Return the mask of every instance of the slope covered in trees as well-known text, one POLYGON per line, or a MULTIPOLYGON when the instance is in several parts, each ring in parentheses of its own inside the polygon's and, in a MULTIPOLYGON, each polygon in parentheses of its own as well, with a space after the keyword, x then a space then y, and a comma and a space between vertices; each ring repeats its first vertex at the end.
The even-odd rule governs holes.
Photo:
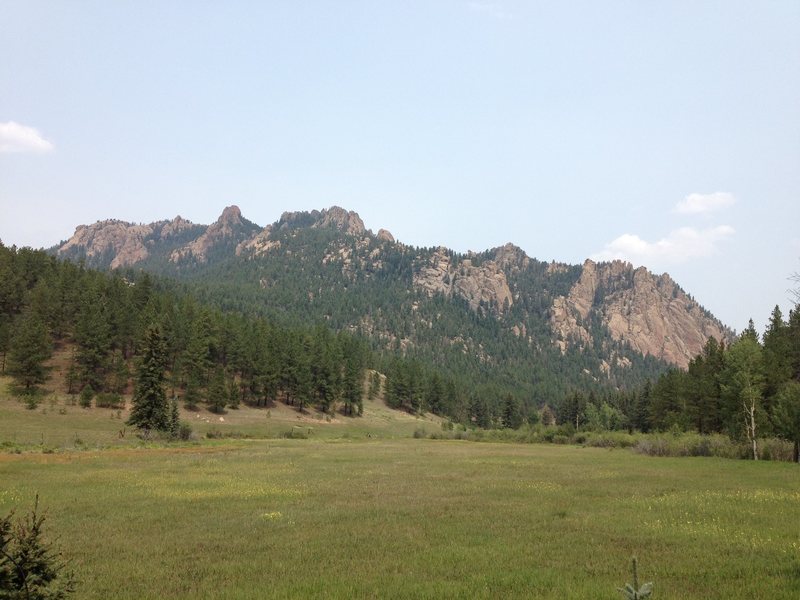
MULTIPOLYGON (((180 281, 183 290, 204 304, 294 327, 320 322, 337 332, 348 331, 369 342, 381 370, 391 375, 396 358, 418 364, 426 382, 434 372, 452 381, 463 397, 455 403, 445 396, 444 409, 462 421, 476 418, 469 407, 484 405, 490 422, 501 421, 505 396, 512 393, 528 416, 545 403, 553 405, 571 389, 582 389, 600 394, 619 389, 633 389, 668 369, 668 364, 651 353, 643 354, 610 330, 606 296, 617 298, 614 310, 631 311, 625 292, 633 289, 636 274, 626 271, 614 280, 602 279, 585 310, 572 292, 586 268, 538 261, 511 245, 480 253, 461 254, 442 248, 413 248, 397 242, 385 231, 373 236, 356 215, 335 207, 329 210, 284 214, 280 220, 253 236, 253 226, 230 208, 204 233, 182 220, 130 227, 117 238, 105 223, 96 224, 92 238, 85 229, 54 251, 69 259, 85 258, 96 267, 114 267, 122 256, 138 269, 180 281), (228 233, 196 255, 197 241, 212 230, 228 233), (556 327, 553 311, 559 300, 563 319, 556 327)), ((435 407, 439 393, 432 392, 433 405, 419 400, 423 395, 405 385, 408 394, 398 405, 435 407)))
POLYGON ((119 397, 136 380, 132 424, 161 429, 169 425, 167 394, 193 406, 203 402, 218 413, 243 401, 261 406, 280 400, 301 408, 312 403, 329 412, 341 407, 349 414, 358 414, 361 404, 361 383, 371 355, 364 344, 347 333, 334 334, 326 327, 277 326, 268 321, 203 306, 184 293, 173 290, 167 281, 156 281, 146 274, 106 274, 58 260, 42 251, 0 247, 0 355, 4 369, 14 377, 18 393, 30 395, 47 379, 45 363, 54 345, 70 343, 74 350, 67 378, 70 392, 87 396, 119 397), (132 378, 132 366, 138 374, 132 378))

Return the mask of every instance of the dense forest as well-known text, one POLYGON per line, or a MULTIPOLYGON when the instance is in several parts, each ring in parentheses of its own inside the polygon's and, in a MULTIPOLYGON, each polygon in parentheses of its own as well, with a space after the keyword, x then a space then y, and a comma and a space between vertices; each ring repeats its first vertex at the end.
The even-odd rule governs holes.
POLYGON ((218 307, 210 299, 196 300, 189 287, 139 271, 100 272, 69 261, 61 261, 42 251, 0 246, 0 370, 15 377, 15 393, 35 399, 38 386, 48 379, 46 364, 55 348, 69 349, 68 393, 77 395, 83 405, 112 406, 122 404, 122 395, 134 391, 141 365, 156 345, 163 356, 164 386, 169 397, 193 409, 201 405, 219 414, 242 403, 265 407, 279 401, 303 410, 311 405, 324 412, 356 416, 362 413, 364 396, 384 393, 389 406, 411 412, 429 411, 466 423, 474 419, 473 407, 479 406, 480 423, 488 426, 485 390, 479 393, 420 359, 375 351, 358 332, 336 331, 322 321, 309 326, 296 321, 283 321, 218 307), (160 342, 153 341, 154 327, 160 342))
POLYGON ((168 282, 142 274, 101 273, 70 262, 59 261, 42 251, 0 247, 0 367, 14 378, 17 393, 31 396, 47 377, 46 362, 57 345, 72 349, 66 383, 70 393, 79 394, 82 402, 109 406, 121 402, 121 395, 128 391, 140 359, 153 344, 146 339, 156 329, 163 344, 164 384, 170 395, 192 408, 203 402, 213 412, 222 412, 243 402, 263 407, 279 400, 302 409, 312 403, 327 412, 338 410, 353 416, 361 412, 364 373, 371 355, 363 341, 346 333, 335 334, 324 326, 300 327, 276 326, 266 320, 225 312, 196 303, 190 296, 173 289, 168 282))

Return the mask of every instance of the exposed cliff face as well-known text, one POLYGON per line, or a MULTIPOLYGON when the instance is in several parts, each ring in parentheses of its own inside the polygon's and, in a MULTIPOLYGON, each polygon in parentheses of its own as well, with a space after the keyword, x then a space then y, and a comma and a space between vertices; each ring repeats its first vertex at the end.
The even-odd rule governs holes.
POLYGON ((585 344, 592 341, 589 323, 592 318, 599 318, 615 340, 625 342, 642 354, 655 356, 675 365, 686 367, 691 359, 700 352, 709 337, 729 341, 733 333, 705 311, 666 275, 656 276, 642 267, 635 269, 628 263, 619 261, 597 264, 588 259, 584 264, 581 276, 567 295, 555 298, 551 313, 551 327, 558 338, 556 342, 564 350, 570 343, 585 344))
POLYGON ((92 225, 82 225, 76 228, 75 234, 64 244, 57 249, 57 254, 63 256, 75 251, 83 252, 88 259, 99 258, 106 255, 113 255, 110 265, 111 268, 126 267, 145 260, 149 255, 148 245, 155 239, 163 241, 195 227, 195 225, 179 216, 171 221, 161 221, 145 225, 113 220, 100 221, 92 225))
POLYGON ((259 256, 267 253, 273 248, 280 248, 280 242, 271 240, 270 235, 273 227, 269 225, 254 236, 239 243, 236 248, 235 252, 237 256, 246 255, 259 256))
POLYGON ((449 297, 458 297, 466 300, 473 311, 478 311, 481 306, 495 314, 501 314, 513 304, 513 298, 504 272, 496 262, 489 260, 485 261, 479 266, 473 266, 471 259, 464 259, 454 263, 447 249, 441 247, 434 252, 429 261, 415 272, 413 278, 413 285, 431 295, 439 293, 449 297))

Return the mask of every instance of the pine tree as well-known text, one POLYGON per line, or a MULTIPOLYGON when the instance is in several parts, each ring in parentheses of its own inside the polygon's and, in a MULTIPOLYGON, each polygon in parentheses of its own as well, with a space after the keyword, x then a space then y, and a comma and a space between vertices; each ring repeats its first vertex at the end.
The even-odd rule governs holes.
POLYGON ((228 406, 232 409, 238 409, 240 404, 241 396, 241 389, 235 378, 232 377, 229 382, 228 389, 228 406))
POLYGON ((33 510, 24 519, 13 521, 13 512, 0 520, 0 598, 26 600, 63 600, 74 592, 75 582, 72 574, 66 570, 66 565, 60 556, 44 538, 43 531, 45 516, 38 512, 38 495, 33 510))
POLYGON ((764 398, 764 407, 767 413, 771 413, 772 399, 786 382, 790 380, 792 372, 791 365, 791 344, 790 331, 788 324, 784 322, 780 307, 776 306, 773 310, 766 330, 763 336, 763 358, 765 379, 764 398))
POLYGON ((169 412, 164 388, 165 374, 166 348, 160 329, 157 325, 152 325, 147 330, 144 337, 142 358, 139 363, 131 413, 127 423, 144 430, 158 430, 165 431, 169 429, 169 412))
POLYGON ((777 395, 774 408, 773 418, 778 434, 793 443, 793 458, 794 462, 800 462, 800 383, 794 381, 790 381, 784 385, 777 395))
POLYGON ((638 581, 637 559, 633 556, 632 563, 633 584, 627 583, 625 588, 618 588, 618 590, 625 596, 626 600, 643 600, 650 597, 652 594, 653 586, 652 582, 645 583, 640 588, 638 581))
POLYGON ((225 413, 225 408, 228 402, 227 391, 225 383, 225 374, 222 366, 218 365, 215 370, 208 388, 208 395, 209 409, 213 412, 219 414, 225 413))
POLYGON ((170 402, 169 429, 170 434, 173 439, 179 437, 181 421, 180 423, 179 409, 177 399, 173 397, 173 398, 170 402))
POLYGON ((82 382, 99 391, 105 389, 105 378, 109 367, 110 329, 103 293, 99 290, 93 290, 85 296, 75 327, 75 339, 77 343, 76 360, 78 367, 78 373, 82 382))
POLYGON ((34 312, 30 311, 21 316, 16 325, 8 357, 7 371, 14 377, 16 384, 22 388, 23 393, 29 394, 34 392, 37 384, 42 383, 46 380, 47 369, 43 363, 52 355, 52 346, 50 337, 42 320, 34 312))
POLYGON ((503 427, 511 429, 518 429, 522 424, 523 420, 519 401, 510 394, 507 394, 505 398, 502 417, 503 427))

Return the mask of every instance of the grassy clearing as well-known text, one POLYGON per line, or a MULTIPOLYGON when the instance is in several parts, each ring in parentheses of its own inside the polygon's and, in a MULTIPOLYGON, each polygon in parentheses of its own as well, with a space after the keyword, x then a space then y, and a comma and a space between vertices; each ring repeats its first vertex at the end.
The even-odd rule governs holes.
POLYGON ((701 458, 650 458, 625 451, 546 445, 522 445, 401 439, 356 441, 278 440, 208 442, 194 447, 0 455, 0 511, 29 504, 37 491, 50 512, 50 528, 78 569, 81 598, 443 597, 448 598, 617 598, 615 588, 627 581, 630 555, 639 555, 642 580, 654 580, 659 598, 796 598, 800 593, 800 477, 796 465, 701 458))
MULTIPOLYGON (((189 423, 199 438, 205 438, 209 432, 224 437, 278 438, 293 432, 313 439, 348 438, 383 438, 410 437, 415 429, 421 426, 440 430, 441 419, 432 415, 416 416, 390 409, 381 401, 365 401, 365 413, 363 417, 349 417, 341 415, 327 415, 313 409, 301 415, 296 409, 279 403, 271 408, 253 408, 245 406, 222 415, 216 415, 203 408, 196 411, 181 410, 181 419, 189 423)), ((125 423, 129 416, 130 396, 126 397, 126 409, 119 410, 108 408, 83 408, 78 405, 77 399, 66 394, 58 382, 43 393, 37 407, 33 410, 28 409, 23 401, 13 397, 6 391, 11 380, 7 377, 0 377, 0 444, 25 451, 42 449, 59 450, 76 448, 128 446, 137 443, 134 433, 125 423)))

